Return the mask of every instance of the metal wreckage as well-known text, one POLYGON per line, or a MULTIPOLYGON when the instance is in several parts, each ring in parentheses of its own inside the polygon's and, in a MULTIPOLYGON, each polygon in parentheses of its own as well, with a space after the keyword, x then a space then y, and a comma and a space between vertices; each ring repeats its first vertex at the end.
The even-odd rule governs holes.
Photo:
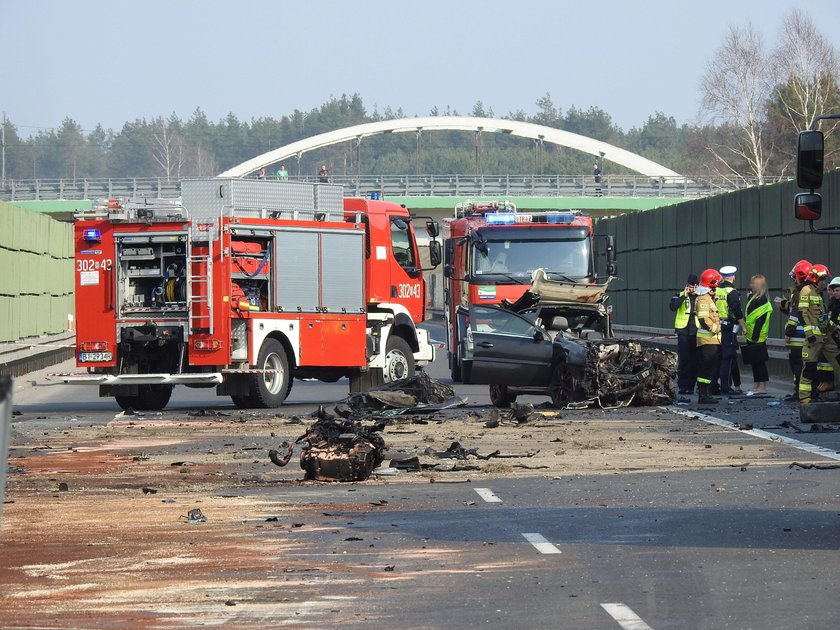
POLYGON ((607 304, 607 284, 582 284, 563 277, 558 281, 542 270, 537 270, 529 290, 514 302, 503 301, 499 306, 471 306, 470 311, 470 349, 466 371, 471 383, 488 383, 492 402, 498 407, 509 407, 520 394, 549 395, 555 407, 562 408, 645 406, 672 403, 675 399, 673 380, 676 364, 676 354, 670 351, 645 346, 639 340, 614 338, 607 304))
MULTIPOLYGON (((605 409, 670 404, 675 400, 674 380, 676 353, 644 345, 638 340, 614 338, 606 304, 606 285, 583 285, 578 283, 552 281, 542 272, 536 274, 531 287, 519 300, 496 307, 477 307, 471 314, 472 345, 494 351, 473 354, 472 383, 489 383, 492 401, 496 407, 511 407, 519 394, 549 395, 554 407, 577 409, 595 406, 605 409), (519 328, 509 326, 510 316, 524 320, 519 328)), ((330 481, 363 481, 384 461, 384 429, 399 414, 432 414, 467 403, 449 386, 432 379, 422 370, 413 377, 375 387, 368 392, 353 394, 334 408, 334 414, 320 407, 314 423, 300 438, 270 453, 271 461, 282 466, 290 461, 295 444, 301 444, 300 464, 307 480, 330 481)))

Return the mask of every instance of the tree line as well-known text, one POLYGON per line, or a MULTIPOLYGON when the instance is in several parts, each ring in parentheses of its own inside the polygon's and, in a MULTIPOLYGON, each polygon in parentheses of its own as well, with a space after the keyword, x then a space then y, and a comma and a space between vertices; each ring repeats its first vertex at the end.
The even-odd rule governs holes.
MULTIPOLYGON (((759 179, 791 173, 797 132, 809 126, 817 115, 840 110, 840 68, 837 51, 807 14, 795 9, 784 18, 776 46, 769 49, 750 25, 730 27, 709 63, 700 84, 702 103, 700 122, 681 124, 661 111, 651 114, 644 123, 624 131, 605 110, 598 107, 559 109, 547 92, 529 112, 522 108, 497 117, 541 124, 602 140, 642 155, 685 175, 759 179)), ((113 131, 100 125, 85 131, 77 122, 67 117, 59 127, 23 137, 12 120, 5 121, 7 178, 20 179, 131 177, 175 178, 213 175, 258 154, 307 137, 361 123, 407 117, 401 108, 368 109, 359 94, 337 96, 309 111, 296 110, 281 116, 241 120, 233 113, 212 122, 199 107, 186 119, 176 116, 136 119, 113 131)), ((335 175, 376 174, 591 174, 593 158, 570 149, 497 134, 449 131, 420 134, 387 134, 311 152, 285 165, 292 175, 314 175, 321 162, 335 175)), ((828 124, 828 167, 838 167, 840 158, 834 126, 828 124)), ((466 115, 495 117, 493 109, 478 101, 466 115)), ((605 158, 604 174, 626 172, 605 158)), ((459 115, 456 110, 434 107, 429 115, 459 115)))

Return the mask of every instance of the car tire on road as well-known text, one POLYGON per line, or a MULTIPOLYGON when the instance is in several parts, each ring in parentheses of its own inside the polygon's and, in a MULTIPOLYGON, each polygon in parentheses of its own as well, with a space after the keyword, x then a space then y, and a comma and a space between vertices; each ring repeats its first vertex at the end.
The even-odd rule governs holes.
POLYGON ((558 408, 562 408, 574 401, 577 385, 575 377, 572 371, 565 365, 561 363, 555 367, 549 387, 549 392, 553 405, 558 408))
POLYGON ((491 384, 489 388, 491 403, 498 408, 510 408, 512 404, 516 401, 517 396, 511 393, 507 385, 491 384))

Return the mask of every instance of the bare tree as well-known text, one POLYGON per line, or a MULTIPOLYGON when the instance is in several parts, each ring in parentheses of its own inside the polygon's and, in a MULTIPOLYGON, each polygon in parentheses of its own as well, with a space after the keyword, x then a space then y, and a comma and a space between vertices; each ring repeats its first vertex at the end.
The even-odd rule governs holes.
POLYGON ((753 177, 763 185, 767 172, 767 165, 772 153, 765 138, 766 104, 771 92, 768 76, 768 59, 760 36, 750 24, 743 27, 731 26, 727 32, 721 45, 707 65, 701 84, 702 94, 702 110, 713 122, 726 124, 733 131, 720 142, 707 146, 718 163, 722 174, 739 178, 753 177))
POLYGON ((830 107, 837 106, 837 84, 840 77, 840 64, 837 51, 831 42, 819 32, 814 22, 808 14, 799 9, 793 9, 784 19, 779 43, 771 58, 772 79, 775 86, 773 98, 777 99, 785 116, 794 132, 809 128, 817 117, 827 112, 830 107))
POLYGON ((184 162, 184 151, 183 143, 172 121, 159 117, 154 123, 153 139, 154 137, 153 157, 162 176, 168 179, 179 179, 184 162))

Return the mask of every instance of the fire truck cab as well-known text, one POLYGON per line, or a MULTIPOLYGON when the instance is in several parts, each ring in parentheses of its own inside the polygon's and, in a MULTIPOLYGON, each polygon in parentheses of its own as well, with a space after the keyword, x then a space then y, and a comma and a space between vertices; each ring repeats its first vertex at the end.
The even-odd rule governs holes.
MULTIPOLYGON (((241 407, 277 407, 287 398, 295 378, 333 382, 347 375, 352 391, 363 391, 378 383, 405 378, 435 358, 426 332, 416 326, 426 317, 426 288, 411 216, 405 207, 379 200, 343 199, 341 186, 237 179, 183 180, 181 203, 145 199, 110 200, 77 217, 75 228, 77 365, 88 373, 59 375, 65 382, 98 384, 101 396, 113 396, 122 408, 163 409, 175 384, 214 388, 241 407)), ((433 266, 441 262, 437 223, 428 220, 426 227, 431 238, 429 258, 433 266)))
MULTIPOLYGON (((592 218, 573 210, 556 210, 519 212, 514 204, 507 201, 477 203, 468 201, 456 206, 454 217, 444 220, 444 298, 448 356, 452 379, 456 382, 470 383, 469 358, 465 358, 465 343, 469 335, 469 310, 472 305, 494 305, 504 301, 515 302, 530 288, 535 271, 541 269, 555 279, 575 283, 591 283, 597 280, 595 260, 592 218)), ((606 244, 607 271, 610 276, 614 273, 614 243, 610 241, 606 244)))

